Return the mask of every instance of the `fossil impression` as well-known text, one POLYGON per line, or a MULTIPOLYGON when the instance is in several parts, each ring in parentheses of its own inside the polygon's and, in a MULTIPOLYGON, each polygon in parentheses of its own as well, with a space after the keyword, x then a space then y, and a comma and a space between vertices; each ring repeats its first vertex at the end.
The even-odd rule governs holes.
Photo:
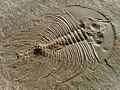
MULTIPOLYGON (((54 61, 52 65, 55 67, 51 72, 44 76, 45 77, 47 77, 51 75, 56 73, 62 77, 64 76, 64 79, 59 82, 61 83, 65 82, 69 80, 70 80, 78 75, 82 72, 83 72, 83 68, 95 66, 95 63, 99 63, 101 61, 97 51, 96 50, 95 45, 96 45, 100 46, 104 41, 105 40, 106 24, 110 22, 107 20, 102 20, 98 18, 88 17, 85 18, 85 20, 80 19, 76 19, 66 8, 64 11, 65 13, 62 15, 47 15, 44 17, 51 18, 52 20, 52 21, 49 26, 48 26, 42 30, 42 34, 39 39, 40 39, 40 41, 38 45, 34 46, 35 47, 30 49, 32 49, 32 54, 36 56, 42 56, 51 58, 54 61), (66 70, 63 73, 62 71, 66 70)), ((21 54, 17 54, 18 59, 19 57, 24 54, 19 53, 21 54)), ((27 52, 28 54, 31 53, 31 50, 27 52)))
POLYGON ((92 23, 93 24, 85 25, 87 24, 81 21, 77 22, 76 22, 75 18, 68 12, 66 10, 66 14, 65 15, 47 16, 53 18, 53 21, 51 25, 46 28, 45 29, 43 34, 40 39, 42 43, 39 43, 39 45, 35 47, 34 52, 35 55, 39 54, 45 56, 43 55, 50 57, 62 60, 63 59, 69 60, 73 60, 84 61, 84 59, 92 60, 94 59, 98 61, 99 61, 99 58, 97 54, 93 45, 93 43, 101 44, 103 42, 104 38, 104 32, 105 28, 101 26, 103 25, 102 24, 99 20, 97 21, 96 19, 96 21, 92 18, 88 18, 92 23))

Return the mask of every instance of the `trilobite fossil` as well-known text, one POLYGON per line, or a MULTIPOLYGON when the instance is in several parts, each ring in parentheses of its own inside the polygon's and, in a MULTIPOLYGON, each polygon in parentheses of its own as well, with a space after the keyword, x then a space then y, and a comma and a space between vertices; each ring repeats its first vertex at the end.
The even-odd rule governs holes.
MULTIPOLYGON (((33 55, 38 56, 48 57, 54 60, 52 65, 55 67, 51 72, 44 76, 47 77, 53 74, 60 73, 58 74, 62 77, 65 73, 67 75, 65 79, 59 82, 61 83, 65 82, 75 77, 85 70, 82 68, 91 67, 95 65, 95 63, 99 63, 101 60, 99 59, 101 59, 95 49, 94 44, 100 45, 101 44, 104 42, 104 33, 106 29, 105 27, 105 23, 108 23, 108 21, 103 21, 97 18, 87 17, 85 21, 81 20, 82 19, 76 20, 76 19, 69 11, 65 10, 65 14, 61 15, 46 15, 47 18, 51 18, 52 20, 52 21, 49 26, 45 27, 42 31, 42 33, 39 38, 40 40, 39 44, 35 45, 29 52, 28 50, 28 54, 32 52, 33 55), (65 69, 65 72, 61 72, 64 71, 65 69)), ((17 54, 18 59, 20 55, 21 54, 17 54)))
MULTIPOLYGON (((39 45, 35 47, 34 52, 34 54, 39 54, 52 57, 55 58, 55 57, 61 59, 71 59, 68 57, 66 57, 66 55, 61 56, 60 54, 65 52, 69 54, 69 49, 73 48, 76 45, 78 45, 78 51, 80 46, 81 50, 77 53, 81 53, 82 54, 81 57, 84 56, 86 56, 88 53, 88 57, 89 59, 91 54, 97 60, 99 60, 96 52, 92 44, 93 42, 94 41, 95 41, 93 37, 96 36, 99 38, 100 36, 103 39, 104 39, 104 34, 102 30, 100 30, 100 25, 99 24, 93 27, 93 28, 96 27, 99 29, 98 31, 92 30, 90 27, 92 26, 86 27, 84 24, 84 22, 80 23, 81 22, 76 22, 75 18, 68 12, 65 12, 67 13, 63 16, 59 15, 53 16, 47 16, 53 18, 53 22, 49 27, 45 28, 44 33, 41 37, 40 39, 41 39, 43 43, 39 43, 39 45), (86 47, 88 51, 85 51, 86 47), (83 26, 80 25, 83 24, 83 26), (83 52, 82 50, 83 48, 83 52)), ((72 57, 70 58, 72 59, 74 58, 72 57)), ((100 42, 102 43, 103 40, 100 42)))

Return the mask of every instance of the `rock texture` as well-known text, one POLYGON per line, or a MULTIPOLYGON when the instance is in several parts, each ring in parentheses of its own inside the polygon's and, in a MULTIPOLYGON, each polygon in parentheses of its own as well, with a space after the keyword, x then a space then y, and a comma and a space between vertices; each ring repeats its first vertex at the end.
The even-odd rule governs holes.
MULTIPOLYGON (((119 0, 0 0, 0 90, 120 90, 120 29, 119 31, 120 26, 119 21, 120 23, 120 4, 119 0), (87 68, 83 73, 76 77, 66 82, 58 84, 60 78, 64 78, 63 79, 67 77, 67 75, 62 75, 64 68, 60 69, 60 71, 56 74, 49 75, 48 73, 54 72, 55 68, 53 67, 58 65, 58 62, 62 67, 62 65, 66 65, 69 63, 65 62, 61 62, 61 61, 54 63, 54 60, 53 60, 49 58, 40 56, 38 57, 34 56, 30 57, 25 54, 24 58, 18 60, 17 54, 20 50, 24 50, 25 53, 31 46, 35 45, 40 41, 39 37, 43 28, 43 24, 45 27, 47 22, 46 22, 44 18, 41 19, 42 15, 49 14, 53 15, 62 12, 62 8, 64 8, 69 5, 79 5, 84 6, 90 8, 92 8, 101 12, 106 16, 107 16, 114 26, 116 33, 116 37, 114 46, 114 50, 111 53, 110 59, 106 59, 99 63, 96 68, 92 69, 91 68, 87 68)), ((71 65, 72 66, 72 63, 70 63, 71 65)), ((68 75, 69 77, 69 72, 68 75)))

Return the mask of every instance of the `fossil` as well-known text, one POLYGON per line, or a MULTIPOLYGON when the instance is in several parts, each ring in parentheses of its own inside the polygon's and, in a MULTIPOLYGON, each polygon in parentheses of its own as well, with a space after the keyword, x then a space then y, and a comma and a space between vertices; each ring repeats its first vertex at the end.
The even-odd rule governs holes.
MULTIPOLYGON (((76 18, 79 16, 74 16, 78 14, 72 13, 70 13, 80 9, 82 8, 74 7, 68 7, 68 8, 64 10, 64 14, 62 15, 46 15, 47 18, 51 18, 53 20, 52 21, 49 26, 45 27, 42 31, 42 33, 39 38, 40 40, 39 44, 38 44, 34 46, 29 50, 28 50, 27 54, 31 53, 36 56, 41 56, 48 57, 54 60, 53 64, 52 65, 56 67, 51 72, 44 76, 47 77, 48 77, 53 74, 57 74, 61 76, 61 77, 65 75, 63 74, 68 74, 64 80, 60 80, 59 83, 62 83, 72 79, 73 78, 77 76, 81 73, 83 72, 83 68, 95 66, 97 64, 95 63, 100 63, 102 59, 106 58, 105 56, 101 54, 102 50, 103 51, 100 46, 103 46, 104 48, 104 42, 106 42, 106 38, 108 38, 106 35, 106 34, 108 27, 105 27, 111 25, 109 20, 107 19, 103 16, 102 15, 95 18, 90 16, 89 15, 83 18, 76 18), (97 52, 98 47, 99 46, 101 50, 98 51, 97 52), (102 16, 102 20, 101 18, 102 16), (96 47, 97 45, 97 49, 96 47)), ((21 53, 17 53, 17 57, 19 58, 24 55, 20 52, 21 53)), ((86 8, 85 10, 87 11, 90 10, 86 8)), ((98 12, 93 11, 91 12, 96 13, 98 12)), ((108 49, 111 49, 112 45, 108 47, 111 47, 108 49)), ((109 42, 112 43, 113 43, 113 41, 109 42)), ((99 14, 101 14, 102 13, 97 13, 99 14)), ((114 32, 112 31, 111 31, 112 33, 114 32)))
MULTIPOLYGON (((91 50, 91 46, 93 42, 96 41, 96 43, 102 43, 104 38, 104 30, 100 28, 100 25, 102 24, 96 23, 95 23, 91 25, 88 27, 85 26, 83 21, 81 24, 80 22, 76 22, 75 18, 69 13, 67 11, 65 16, 56 15, 58 16, 50 16, 53 17, 53 24, 52 22, 51 26, 47 27, 46 30, 44 30, 45 33, 44 34, 40 39, 44 41, 44 45, 43 43, 41 43, 34 49, 34 53, 38 54, 35 52, 39 50, 41 51, 41 54, 46 54, 50 55, 54 57, 58 57, 60 55, 53 56, 53 54, 51 53, 55 53, 60 52, 61 48, 63 50, 64 48, 68 48, 70 45, 71 47, 78 43, 83 43, 81 42, 86 43, 82 46, 79 47, 83 48, 84 46, 89 48, 86 48, 89 50, 90 48, 90 52, 88 52, 92 55, 93 53, 97 60, 98 58, 98 57, 95 50, 94 51, 94 47, 93 46, 93 51, 91 50), (93 38, 97 38, 94 40, 93 39, 93 38), (83 24, 83 26, 80 25, 83 24), (50 54, 49 52, 50 49, 50 54), (57 18, 57 22, 56 20, 57 18), (51 52, 52 50, 53 52, 51 52), (100 38, 102 39, 99 39, 100 38)), ((82 52, 84 52, 85 49, 84 48, 82 52)), ((86 51, 85 54, 87 53, 86 51)), ((89 19, 91 19, 90 17, 89 19)))

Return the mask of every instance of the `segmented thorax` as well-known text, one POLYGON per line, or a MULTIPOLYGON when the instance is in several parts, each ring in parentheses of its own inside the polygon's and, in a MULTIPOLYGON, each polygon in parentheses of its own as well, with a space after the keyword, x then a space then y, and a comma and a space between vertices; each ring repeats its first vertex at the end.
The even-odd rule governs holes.
POLYGON ((101 62, 101 59, 104 59, 112 48, 113 41, 114 35, 112 29, 113 29, 111 24, 108 19, 99 13, 89 9, 83 8, 81 9, 78 7, 71 7, 66 9, 65 8, 64 14, 58 15, 44 15, 44 17, 47 20, 51 19, 50 20, 49 24, 44 28, 41 30, 40 30, 42 34, 40 34, 39 39, 40 40, 38 44, 34 46, 24 54, 21 52, 17 54, 18 58, 24 55, 26 58, 29 57, 29 54, 32 53, 32 55, 39 56, 47 57, 51 59, 50 64, 55 68, 49 73, 44 75, 44 77, 47 77, 53 74, 55 76, 60 76, 61 80, 61 83, 69 80, 77 76, 82 72, 85 70, 83 68, 95 66, 97 64, 95 63, 101 62), (90 12, 95 13, 96 17, 92 14, 88 14, 85 12, 90 12), (111 41, 109 38, 109 32, 111 36, 111 41), (84 13, 85 16, 81 15, 84 13), (107 43, 109 42, 110 44, 107 43))
POLYGON ((54 58, 61 59, 74 60, 79 59, 77 60, 82 61, 86 58, 90 60, 93 59, 99 60, 98 56, 94 48, 93 43, 102 43, 104 38, 104 31, 101 27, 99 23, 100 22, 91 18, 87 18, 93 23, 91 24, 87 23, 87 26, 86 23, 83 21, 77 21, 68 11, 64 11, 67 13, 65 15, 61 15, 49 16, 46 17, 52 18, 52 21, 50 25, 44 29, 43 34, 40 39, 41 39, 42 43, 39 43, 38 47, 35 48, 34 51, 35 54, 39 54, 47 56, 54 58), (42 53, 37 53, 39 51, 42 53), (98 23, 95 23, 96 22, 98 23))

